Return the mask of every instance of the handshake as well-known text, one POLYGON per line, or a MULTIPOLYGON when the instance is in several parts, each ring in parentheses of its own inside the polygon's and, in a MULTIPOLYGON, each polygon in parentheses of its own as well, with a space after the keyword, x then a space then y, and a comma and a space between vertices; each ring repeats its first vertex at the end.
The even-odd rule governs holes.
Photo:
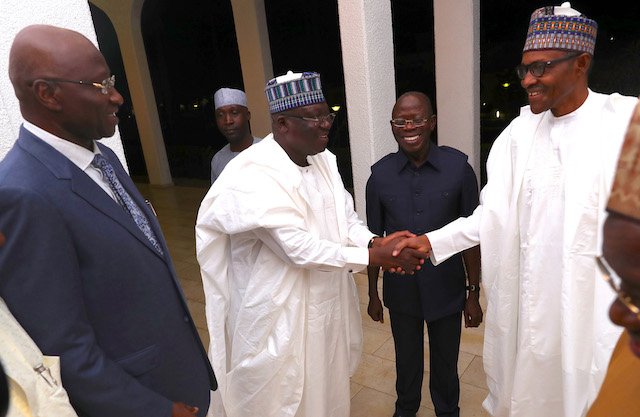
POLYGON ((417 236, 409 231, 397 231, 383 238, 375 238, 369 252, 369 265, 381 267, 392 272, 403 274, 407 273, 412 274, 417 270, 420 270, 431 250, 431 245, 426 235, 417 236))

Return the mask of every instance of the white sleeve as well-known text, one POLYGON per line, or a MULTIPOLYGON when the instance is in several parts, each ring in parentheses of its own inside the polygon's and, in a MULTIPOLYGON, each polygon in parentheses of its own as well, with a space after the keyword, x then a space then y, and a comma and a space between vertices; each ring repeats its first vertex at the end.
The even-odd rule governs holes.
POLYGON ((338 269, 346 269, 357 271, 364 269, 369 263, 369 253, 367 247, 346 247, 328 240, 319 239, 302 229, 292 226, 281 226, 272 228, 260 228, 253 230, 256 236, 284 261, 306 269, 316 269, 322 271, 330 271, 338 269))
POLYGON ((429 240, 432 247, 431 258, 432 264, 437 265, 446 260, 455 254, 475 246, 480 243, 479 231, 482 212, 482 205, 479 205, 469 217, 461 217, 441 228, 425 234, 429 240))

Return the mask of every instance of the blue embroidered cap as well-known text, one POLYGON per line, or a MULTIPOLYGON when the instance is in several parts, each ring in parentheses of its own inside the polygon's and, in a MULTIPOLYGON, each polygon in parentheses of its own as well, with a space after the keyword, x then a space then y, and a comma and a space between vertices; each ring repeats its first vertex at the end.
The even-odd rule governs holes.
POLYGON ((523 52, 531 50, 557 49, 571 51, 586 52, 593 55, 597 33, 597 24, 594 20, 590 19, 571 7, 570 2, 565 2, 560 6, 549 6, 537 9, 532 13, 523 52))
POLYGON ((270 113, 276 113, 295 108, 314 104, 324 102, 325 100, 321 87, 320 74, 315 72, 294 73, 288 70, 287 74, 272 79, 266 84, 265 91, 268 100, 270 113))

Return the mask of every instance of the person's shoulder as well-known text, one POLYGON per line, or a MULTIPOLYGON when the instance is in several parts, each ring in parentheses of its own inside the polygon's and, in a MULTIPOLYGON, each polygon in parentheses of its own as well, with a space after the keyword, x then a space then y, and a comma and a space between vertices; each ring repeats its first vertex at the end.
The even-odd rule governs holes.
POLYGON ((621 112, 625 113, 633 111, 633 110, 638 103, 638 98, 633 96, 628 96, 622 95, 618 93, 606 94, 597 93, 593 93, 596 97, 600 97, 605 102, 605 106, 610 109, 614 112, 621 112))
POLYGON ((437 146, 437 150, 438 148, 441 152, 442 151, 444 157, 449 158, 456 160, 467 161, 468 157, 468 155, 458 149, 446 145, 437 146))
POLYGON ((214 154, 213 159, 219 158, 225 154, 229 153, 230 151, 230 144, 227 143, 227 144, 220 149, 214 154))
POLYGON ((393 152, 395 153, 390 153, 386 155, 372 165, 371 170, 372 168, 372 172, 375 171, 385 170, 386 169, 393 166, 396 160, 398 153, 399 152, 393 152))
POLYGON ((4 214, 10 216, 13 214, 19 216, 30 216, 33 218, 43 219, 51 215, 54 201, 51 197, 45 194, 46 190, 35 188, 27 184, 0 184, 0 211, 4 214))

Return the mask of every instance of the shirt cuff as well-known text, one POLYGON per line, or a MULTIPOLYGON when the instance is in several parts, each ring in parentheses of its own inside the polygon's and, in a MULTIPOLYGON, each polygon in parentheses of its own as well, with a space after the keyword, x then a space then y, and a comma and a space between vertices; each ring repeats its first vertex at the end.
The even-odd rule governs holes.
POLYGON ((346 263, 345 267, 353 272, 358 272, 366 268, 369 263, 369 251, 365 246, 364 248, 358 247, 347 247, 343 249, 343 253, 345 257, 346 263))

